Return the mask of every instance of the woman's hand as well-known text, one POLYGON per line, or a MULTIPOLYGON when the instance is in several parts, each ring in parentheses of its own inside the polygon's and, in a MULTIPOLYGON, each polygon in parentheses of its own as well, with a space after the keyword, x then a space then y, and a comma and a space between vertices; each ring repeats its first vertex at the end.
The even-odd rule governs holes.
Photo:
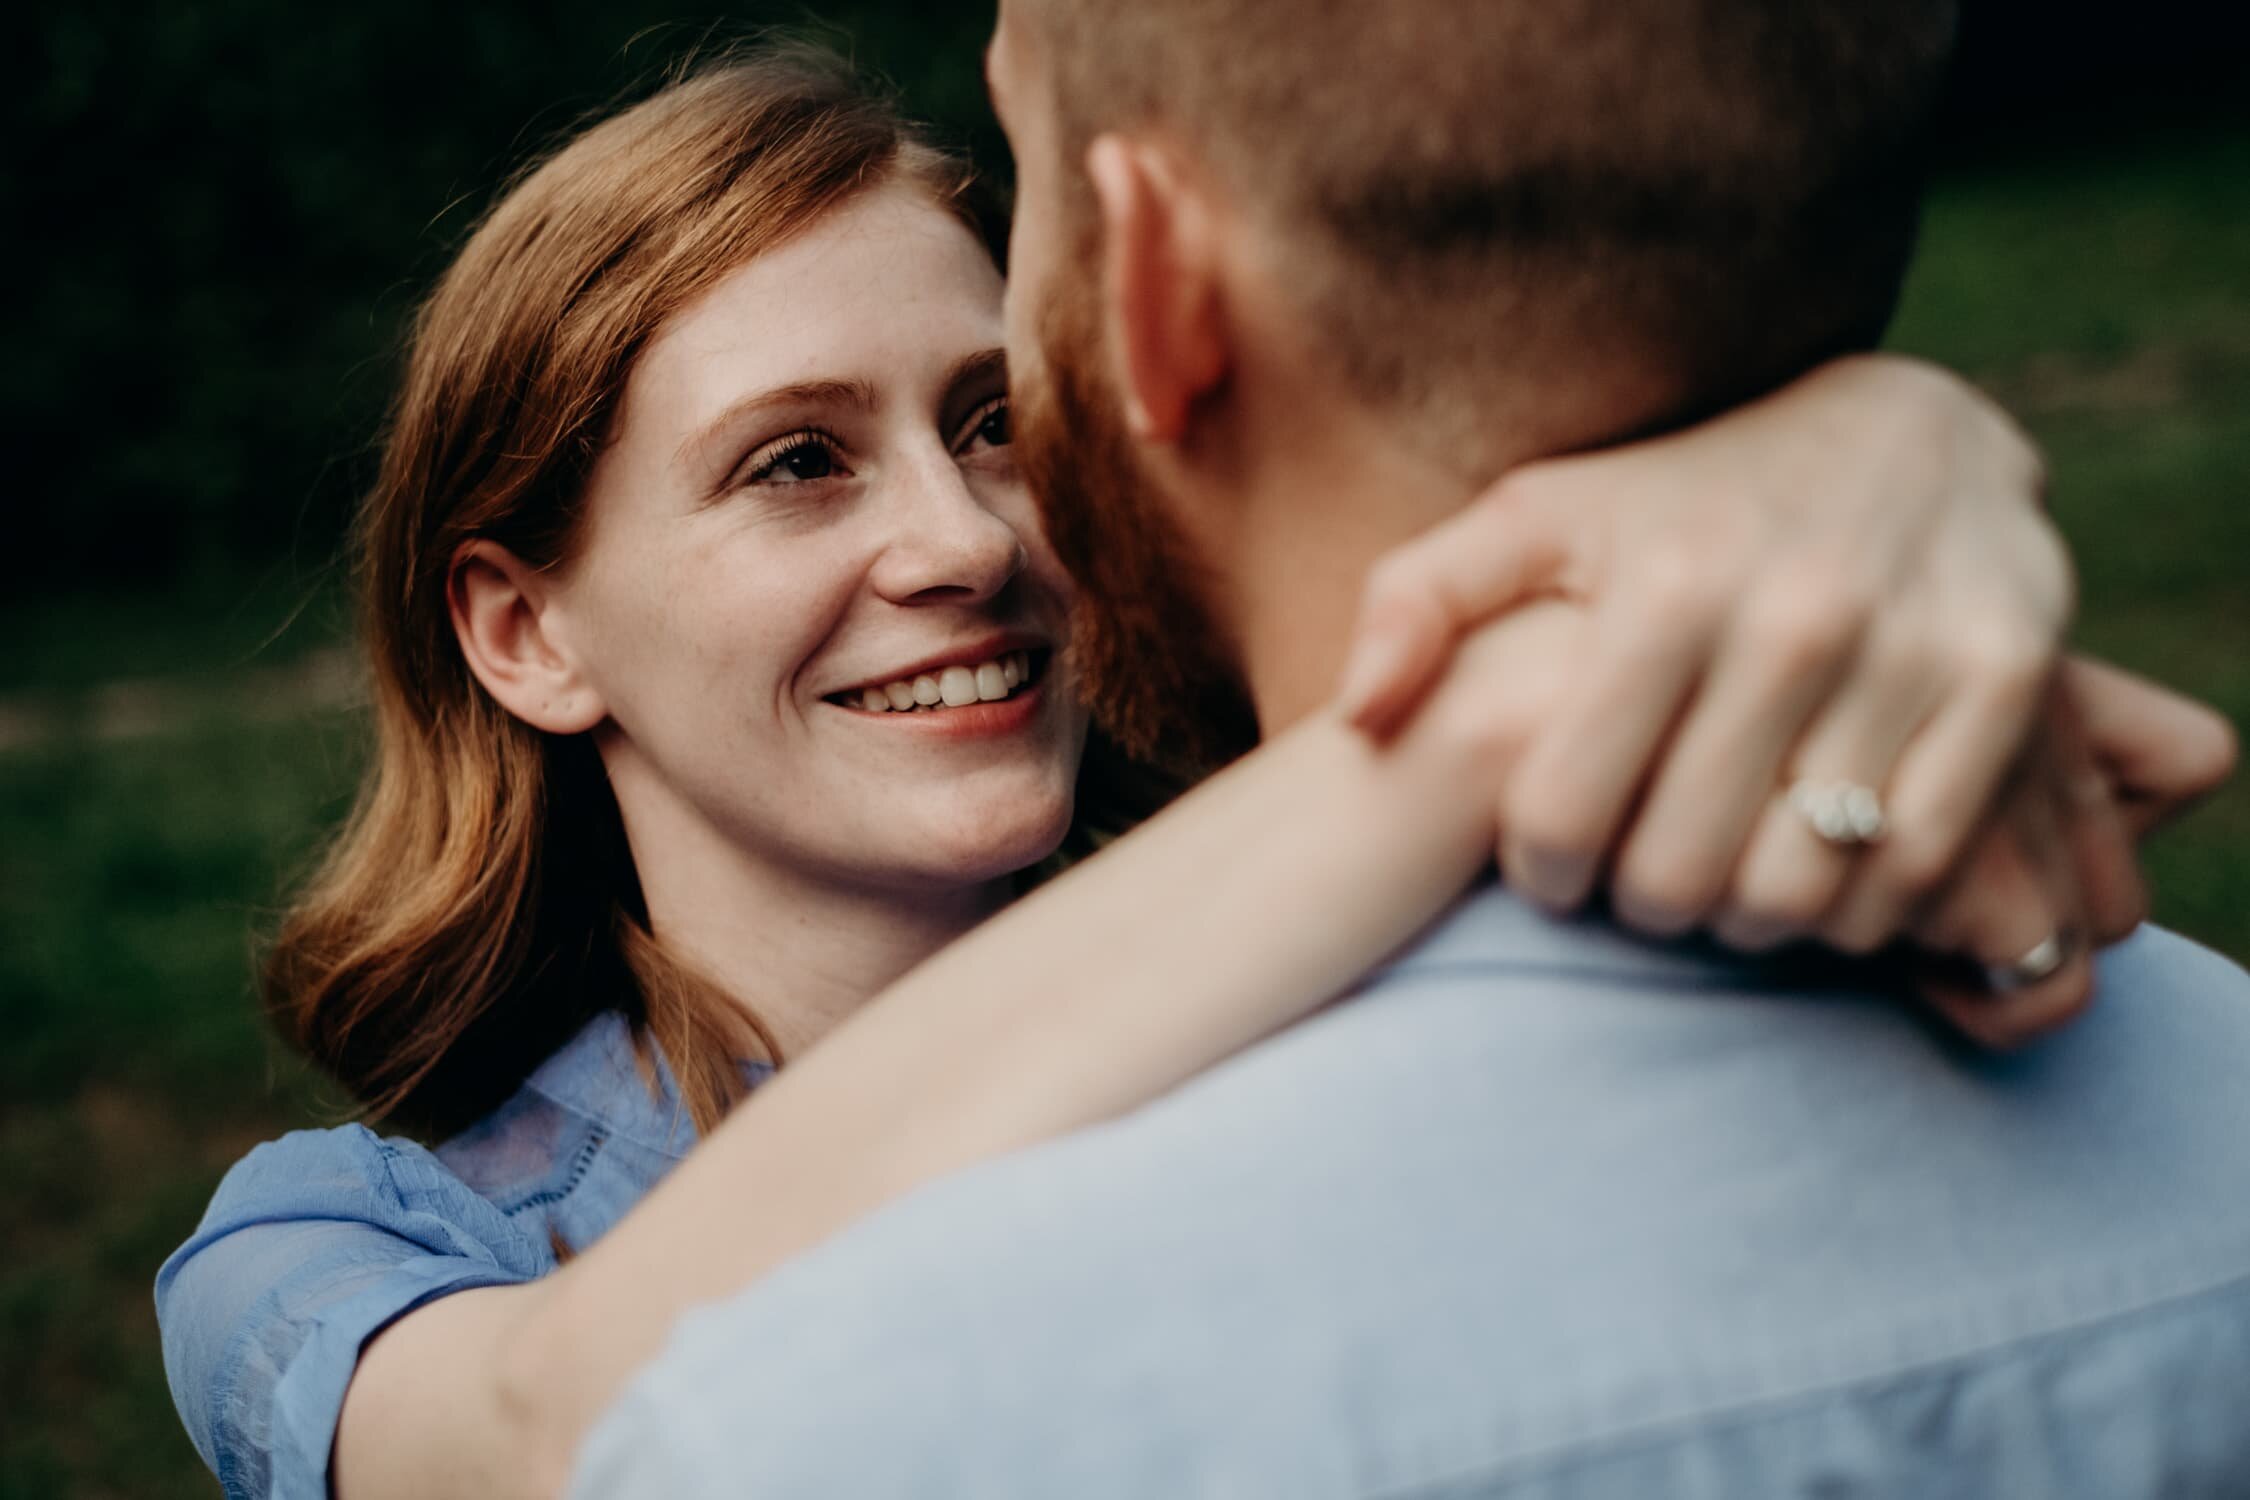
MULTIPOLYGON (((2066 553, 2039 505, 2043 477, 2038 457, 2006 417, 1955 378, 1915 362, 1869 356, 1839 362, 1752 406, 1679 436, 1516 471, 1467 511, 1387 558, 1371 578, 1343 694, 1347 713, 1380 735, 1406 716, 1464 628, 1533 597, 1562 596, 1588 610, 1570 672, 1508 773, 1501 811, 1501 861, 1512 886, 1552 908, 1576 906, 1606 868, 1615 910, 1628 925, 1662 935, 1708 925, 1745 948, 1809 936, 1860 952, 1914 929, 1947 934, 1987 965, 2010 965, 2070 925, 2099 940, 2128 930, 2144 904, 2124 819, 2095 782, 2050 697, 2073 588, 2066 553), (2004 899, 1956 878, 1978 840, 2028 839, 2023 814, 1995 823, 2002 797, 2045 808, 2064 862, 2037 856, 2046 882, 2004 899), (1878 843, 1841 845, 1819 837, 1784 792, 1798 782, 1860 785, 1880 791, 1887 827, 1878 843), (2051 752, 2018 782, 2010 779, 2044 714, 2051 752)), ((2088 986, 2084 963, 2073 962, 1972 1014, 1958 989, 1931 988, 1940 1005, 1976 1035, 2010 1041, 2075 1012, 2088 986)), ((2139 788, 2167 805, 2206 788, 2227 753, 2211 754, 2210 717, 2193 707, 2206 749, 2165 764, 2164 786, 2139 788)), ((2114 732, 2132 715, 2077 710, 2114 732)), ((2144 743, 2127 757, 2145 769, 2162 756, 2144 743)))

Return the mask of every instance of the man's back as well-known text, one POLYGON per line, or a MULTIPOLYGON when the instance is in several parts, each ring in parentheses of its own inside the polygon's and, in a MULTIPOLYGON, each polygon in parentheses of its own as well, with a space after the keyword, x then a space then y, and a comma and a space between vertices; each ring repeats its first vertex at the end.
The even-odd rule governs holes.
POLYGON ((1488 889, 1364 992, 1122 1121, 937 1183, 688 1324, 588 1445, 576 1495, 1774 1496, 2250 1495, 2250 975, 2172 936, 2146 931, 2105 960, 2102 1002, 2074 1031, 2013 1059, 1963 1054, 1887 999, 1794 986, 1778 971, 1641 945, 1597 927, 1552 925, 1488 889))

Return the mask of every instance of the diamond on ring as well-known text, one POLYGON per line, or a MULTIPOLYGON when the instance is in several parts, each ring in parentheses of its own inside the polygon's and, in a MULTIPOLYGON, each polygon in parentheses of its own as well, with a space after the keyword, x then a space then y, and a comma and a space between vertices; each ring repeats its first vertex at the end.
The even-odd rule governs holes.
POLYGON ((1789 804, 1804 817, 1816 835, 1824 841, 1842 848, 1878 842, 1887 830, 1887 818, 1879 794, 1872 788, 1858 783, 1799 780, 1788 791, 1789 804))

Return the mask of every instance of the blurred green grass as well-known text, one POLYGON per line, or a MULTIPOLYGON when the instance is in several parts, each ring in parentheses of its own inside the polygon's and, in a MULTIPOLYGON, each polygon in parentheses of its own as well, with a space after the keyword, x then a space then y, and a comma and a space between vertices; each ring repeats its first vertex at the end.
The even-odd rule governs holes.
MULTIPOLYGON (((2053 509, 2077 556, 2081 586, 2080 645, 2211 700, 2241 729, 2250 728, 2250 242, 2250 130, 2153 140, 2077 159, 1987 167, 1949 177, 1932 195, 1923 247, 1892 342, 1960 369, 1996 394, 2038 440, 2050 458, 2053 509)), ((2242 960, 2250 960, 2250 785, 2241 778, 2191 818, 2158 838, 2149 852, 2158 919, 2242 960)))
MULTIPOLYGON (((178 1427, 163 1382, 147 1288, 158 1260, 189 1231, 218 1175, 249 1143, 281 1128, 336 1119, 341 1106, 265 1038, 249 987, 252 945, 278 894, 346 805, 360 749, 349 712, 303 705, 297 666, 332 648, 341 630, 331 592, 282 571, 248 581, 210 578, 167 598, 78 597, 0 610, 0 978, 0 1497, 208 1495, 213 1490, 178 1427)), ((2085 645, 2213 699, 2240 725, 2250 725, 2250 511, 2241 492, 2250 444, 2250 132, 2148 143, 2089 159, 1975 168, 1941 184, 1894 345, 1958 366, 2002 396, 2052 456, 2055 506, 2082 563, 2085 645)), ((2237 956, 2250 958, 2250 791, 2235 787, 2153 849, 2159 918, 2237 956)))

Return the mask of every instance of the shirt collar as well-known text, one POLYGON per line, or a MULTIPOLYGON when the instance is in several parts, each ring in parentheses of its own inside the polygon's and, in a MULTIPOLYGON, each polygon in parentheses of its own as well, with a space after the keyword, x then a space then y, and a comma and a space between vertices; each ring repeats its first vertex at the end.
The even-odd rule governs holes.
MULTIPOLYGON (((603 1010, 532 1073, 525 1086, 600 1126, 611 1135, 673 1159, 685 1156, 698 1136, 663 1050, 651 1038, 647 1046, 655 1065, 656 1086, 652 1091, 641 1066, 630 1023, 616 1010, 603 1010)), ((746 1084, 755 1089, 773 1072, 769 1064, 748 1062, 740 1064, 746 1084)))

